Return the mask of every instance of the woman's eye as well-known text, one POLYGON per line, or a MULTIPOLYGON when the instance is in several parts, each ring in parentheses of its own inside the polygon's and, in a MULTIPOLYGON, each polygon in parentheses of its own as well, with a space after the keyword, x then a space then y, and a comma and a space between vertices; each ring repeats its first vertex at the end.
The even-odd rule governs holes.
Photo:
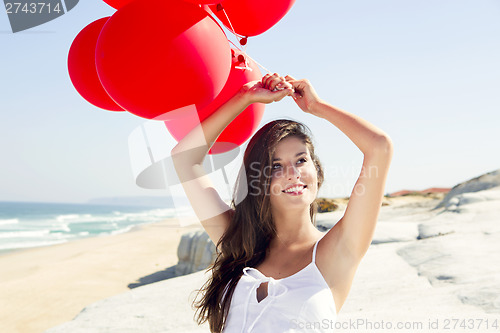
MULTIPOLYGON (((277 164, 279 163, 275 164, 272 167, 273 170, 277 170, 277 169, 281 168, 281 164, 277 164)), ((307 162, 307 159, 303 158, 299 159, 297 162, 298 164, 307 162)))

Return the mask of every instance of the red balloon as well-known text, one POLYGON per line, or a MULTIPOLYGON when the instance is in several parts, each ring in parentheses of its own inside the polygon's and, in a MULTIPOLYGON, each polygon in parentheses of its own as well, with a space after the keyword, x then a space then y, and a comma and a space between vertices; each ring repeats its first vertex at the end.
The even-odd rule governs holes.
POLYGON ((263 0, 227 0, 220 3, 225 11, 217 10, 217 5, 211 5, 209 6, 212 11, 224 24, 228 29, 242 36, 253 36, 258 35, 268 30, 284 17, 294 4, 296 0, 281 0, 277 1, 263 0), (229 16, 230 25, 227 18, 229 16))
MULTIPOLYGON (((238 50, 232 49, 232 65, 230 74, 225 86, 218 96, 211 103, 204 107, 200 107, 197 114, 189 114, 189 110, 182 110, 186 116, 164 122, 167 128, 174 138, 179 141, 196 126, 212 114, 223 104, 229 99, 246 83, 255 80, 260 80, 262 77, 261 73, 256 64, 238 50), (245 60, 250 69, 245 69, 245 60)), ((242 112, 225 128, 216 141, 209 152, 211 154, 216 154, 229 151, 240 145, 250 138, 256 131, 263 116, 265 105, 261 103, 253 103, 242 112)))
POLYGON ((183 0, 185 1, 196 4, 216 4, 222 2, 219 0, 183 0))
POLYGON ((110 6, 116 9, 120 9, 121 8, 127 4, 133 1, 134 0, 102 0, 110 6))
POLYGON ((95 64, 95 51, 97 40, 103 26, 110 17, 105 17, 91 23, 84 28, 80 32, 75 38, 68 53, 68 72, 71 80, 74 86, 81 96, 90 103, 100 108, 112 111, 125 111, 121 107, 114 102, 104 89, 98 77, 95 64))
POLYGON ((173 1, 155 0, 145 2, 141 0, 129 3, 114 14, 104 26, 98 40, 96 50, 96 65, 98 74, 103 86, 111 97, 121 106, 135 115, 149 119, 169 120, 168 112, 192 104, 205 103, 215 97, 222 90, 231 69, 231 56, 229 44, 224 33, 213 19, 199 6, 182 1, 173 1))

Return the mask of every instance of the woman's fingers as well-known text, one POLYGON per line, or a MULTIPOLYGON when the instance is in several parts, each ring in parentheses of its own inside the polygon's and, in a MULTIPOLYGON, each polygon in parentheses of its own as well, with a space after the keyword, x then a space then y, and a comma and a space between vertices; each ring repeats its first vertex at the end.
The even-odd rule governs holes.
POLYGON ((288 75, 284 78, 293 86, 294 92, 292 96, 295 99, 304 97, 310 87, 310 82, 306 79, 296 80, 296 79, 289 75, 288 75))
POLYGON ((285 97, 291 94, 291 90, 287 89, 285 89, 275 92, 275 96, 274 101, 276 102, 281 100, 285 97))
POLYGON ((269 89, 272 91, 276 89, 279 85, 281 88, 281 84, 286 81, 284 81, 284 78, 280 77, 276 77, 271 81, 269 85, 269 89))
POLYGON ((311 105, 320 100, 308 79, 302 79, 298 80, 289 75, 282 77, 276 73, 272 74, 267 74, 262 78, 261 85, 265 91, 263 96, 266 104, 267 103, 279 101, 286 96, 292 96, 299 107, 306 112, 310 112, 310 105, 311 105))
POLYGON ((264 88, 274 91, 276 89, 288 88, 292 88, 291 84, 287 82, 285 78, 276 73, 272 74, 267 74, 263 77, 262 82, 264 88))
POLYGON ((294 99, 296 98, 300 98, 303 96, 303 92, 304 86, 302 80, 297 80, 293 77, 290 75, 286 75, 285 78, 286 82, 290 83, 292 86, 293 90, 293 94, 291 95, 294 99))
POLYGON ((267 103, 280 101, 287 96, 293 96, 294 90, 293 85, 289 82, 283 77, 276 73, 264 75, 262 79, 256 87, 257 89, 259 86, 265 90, 261 96, 263 102, 267 103))
POLYGON ((271 90, 274 90, 275 86, 279 81, 279 77, 281 77, 276 73, 272 74, 267 74, 263 77, 262 81, 264 88, 271 90), (272 83, 275 82, 274 84, 272 83))

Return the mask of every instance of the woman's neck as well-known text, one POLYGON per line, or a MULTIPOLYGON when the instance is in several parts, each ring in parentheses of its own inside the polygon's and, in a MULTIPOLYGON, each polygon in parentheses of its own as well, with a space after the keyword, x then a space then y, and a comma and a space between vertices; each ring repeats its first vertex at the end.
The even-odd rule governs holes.
POLYGON ((316 236, 319 232, 314 226, 311 221, 309 206, 307 208, 299 211, 295 210, 290 210, 278 212, 273 212, 273 218, 277 233, 277 237, 271 241, 270 247, 274 248, 280 248, 289 247, 295 244, 299 244, 304 242, 308 242, 311 238, 316 236))

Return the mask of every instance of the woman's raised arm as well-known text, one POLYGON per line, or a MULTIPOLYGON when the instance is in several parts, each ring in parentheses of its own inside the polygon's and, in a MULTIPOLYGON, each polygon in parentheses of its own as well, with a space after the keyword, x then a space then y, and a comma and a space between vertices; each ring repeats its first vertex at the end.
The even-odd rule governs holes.
POLYGON ((331 105, 318 97, 308 80, 296 80, 291 77, 286 77, 295 89, 293 97, 298 106, 304 111, 315 115, 328 121, 344 133, 360 149, 364 156, 361 172, 352 192, 344 215, 336 225, 326 234, 318 247, 318 263, 329 283, 333 288, 334 297, 339 308, 341 307, 349 291, 356 270, 371 243, 382 201, 388 172, 393 153, 393 147, 391 139, 385 132, 358 116, 331 105))
MULTIPOLYGON (((267 103, 280 100, 293 92, 290 84, 286 83, 285 79, 274 74, 273 78, 275 83, 270 88, 264 88, 261 81, 253 81, 246 84, 230 99, 211 115, 187 134, 171 151, 172 158, 177 174, 195 213, 212 241, 217 245, 230 222, 232 210, 220 197, 202 166, 206 155, 223 130, 244 110, 251 104, 256 102, 267 103), (284 89, 275 91, 275 87, 284 89)), ((269 80, 270 75, 264 77, 269 80)))

